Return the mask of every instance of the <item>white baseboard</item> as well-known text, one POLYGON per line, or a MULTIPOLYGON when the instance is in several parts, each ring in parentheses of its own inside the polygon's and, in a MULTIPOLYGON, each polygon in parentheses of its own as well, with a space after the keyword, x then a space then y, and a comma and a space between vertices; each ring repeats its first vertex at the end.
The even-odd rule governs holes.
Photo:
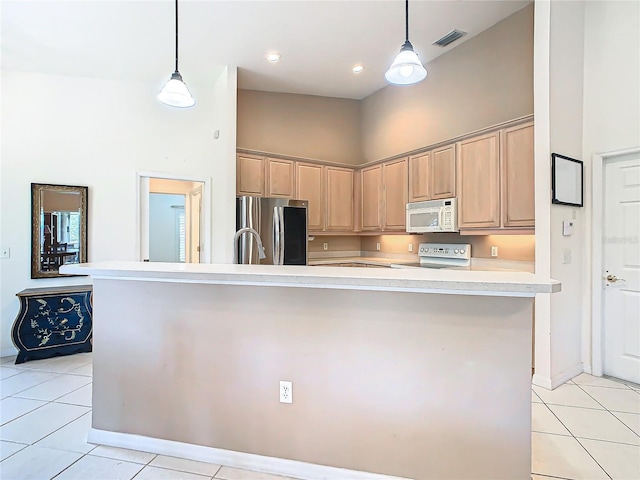
POLYGON ((191 444, 131 434, 115 432, 91 428, 88 435, 88 443, 111 446, 177 457, 204 462, 278 475, 287 476, 308 480, 409 480, 404 477, 398 477, 352 470, 272 457, 258 455, 191 444))
POLYGON ((565 383, 576 376, 584 372, 584 365, 579 364, 551 378, 541 376, 535 373, 532 380, 533 385, 539 386, 548 390, 552 390, 565 383))
POLYGON ((537 386, 550 390, 552 389, 551 384, 551 379, 548 377, 546 377, 536 373, 534 373, 534 375, 532 379, 532 384, 536 386, 537 386))
POLYGON ((587 373, 588 374, 593 375, 591 365, 589 364, 583 364, 583 373, 587 373))

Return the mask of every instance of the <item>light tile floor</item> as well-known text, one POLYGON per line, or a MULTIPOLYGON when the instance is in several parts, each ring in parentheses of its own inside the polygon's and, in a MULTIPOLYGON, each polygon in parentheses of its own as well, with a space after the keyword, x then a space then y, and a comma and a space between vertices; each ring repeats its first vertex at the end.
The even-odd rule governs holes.
MULTIPOLYGON (((184 479, 189 480, 219 479, 232 480, 287 480, 284 477, 142 452, 92 445, 85 441, 90 426, 92 366, 91 354, 80 354, 14 365, 15 356, 0 358, 0 478, 7 480, 33 479, 38 480, 118 480, 184 479)), ((553 391, 533 387, 532 398, 532 480, 562 479, 579 480, 605 479, 622 480, 640 480, 640 386, 583 374, 553 391)))

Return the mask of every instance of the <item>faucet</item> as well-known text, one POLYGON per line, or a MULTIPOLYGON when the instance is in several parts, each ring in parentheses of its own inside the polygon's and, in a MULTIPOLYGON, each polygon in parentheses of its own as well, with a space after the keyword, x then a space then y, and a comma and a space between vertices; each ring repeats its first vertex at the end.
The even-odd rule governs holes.
POLYGON ((267 257, 259 234, 255 229, 249 227, 245 227, 240 229, 235 233, 234 238, 234 250, 233 263, 236 264, 238 263, 238 241, 240 236, 245 233, 249 233, 255 237, 257 245, 258 251, 259 259, 263 259, 267 257))

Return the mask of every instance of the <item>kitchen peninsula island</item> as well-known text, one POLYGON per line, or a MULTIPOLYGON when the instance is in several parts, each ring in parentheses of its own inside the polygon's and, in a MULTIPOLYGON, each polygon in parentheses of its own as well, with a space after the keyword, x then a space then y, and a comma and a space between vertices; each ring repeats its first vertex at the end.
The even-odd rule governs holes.
POLYGON ((421 479, 530 479, 531 439, 531 365, 532 309, 535 294, 560 291, 560 283, 527 273, 429 270, 425 269, 371 269, 111 262, 63 266, 62 272, 92 276, 94 297, 93 416, 89 442, 166 454, 301 478, 354 479, 399 477, 421 479), (292 381, 293 404, 279 402, 279 381, 292 381))

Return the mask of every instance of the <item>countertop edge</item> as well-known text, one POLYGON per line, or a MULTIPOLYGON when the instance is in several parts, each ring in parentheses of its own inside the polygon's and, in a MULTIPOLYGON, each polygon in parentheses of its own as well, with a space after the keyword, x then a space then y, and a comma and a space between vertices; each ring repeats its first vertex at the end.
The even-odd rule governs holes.
POLYGON ((217 264, 185 264, 130 262, 105 262, 62 266, 61 272, 91 276, 95 279, 181 283, 189 283, 306 288, 338 289, 469 295, 508 296, 532 297, 539 293, 554 293, 561 290, 561 284, 555 280, 539 278, 532 274, 521 272, 468 272, 464 271, 426 272, 421 269, 347 269, 339 267, 328 267, 321 269, 310 267, 290 267, 217 264))

